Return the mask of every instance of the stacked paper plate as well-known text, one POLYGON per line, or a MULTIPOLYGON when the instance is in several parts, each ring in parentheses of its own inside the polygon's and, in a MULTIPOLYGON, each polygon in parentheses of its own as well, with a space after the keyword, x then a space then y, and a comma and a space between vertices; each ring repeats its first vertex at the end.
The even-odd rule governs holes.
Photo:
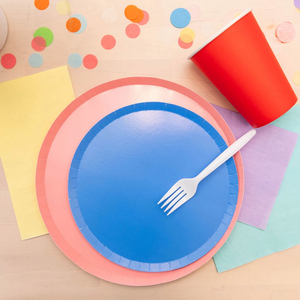
POLYGON ((54 123, 45 139, 39 157, 36 182, 39 205, 44 220, 50 234, 58 246, 69 258, 86 271, 105 280, 128 285, 146 285, 157 284, 177 279, 193 271, 209 260, 223 244, 229 235, 237 218, 243 196, 243 168, 239 153, 200 183, 197 193, 192 199, 168 217, 157 205, 158 201, 176 181, 182 178, 195 176, 231 143, 234 138, 227 124, 210 104, 194 93, 173 83, 153 78, 127 78, 98 86, 80 97, 70 104, 54 123))

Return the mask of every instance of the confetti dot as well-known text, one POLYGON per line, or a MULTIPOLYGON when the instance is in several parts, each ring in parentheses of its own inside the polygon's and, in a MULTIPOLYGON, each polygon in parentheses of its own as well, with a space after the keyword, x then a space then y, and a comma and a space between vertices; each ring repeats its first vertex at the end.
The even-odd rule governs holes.
POLYGON ((86 30, 87 26, 87 21, 85 17, 83 15, 79 14, 75 14, 70 17, 72 18, 76 18, 80 21, 81 25, 81 27, 79 31, 73 33, 78 34, 82 33, 86 30))
POLYGON ((181 34, 180 36, 180 40, 185 43, 191 43, 193 40, 191 36, 186 34, 181 34))
POLYGON ((296 85, 300 86, 300 71, 296 71, 293 76, 293 81, 296 85))
POLYGON ((191 16, 188 10, 187 10, 183 8, 177 8, 171 13, 170 20, 173 26, 177 28, 183 28, 189 25, 189 24, 191 20, 191 16))
POLYGON ((195 20, 195 19, 199 18, 202 13, 202 10, 200 6, 196 3, 192 3, 192 4, 188 6, 188 10, 191 16, 191 20, 195 20))
POLYGON ((140 12, 137 18, 130 20, 134 23, 138 23, 142 21, 144 17, 144 14, 142 10, 140 10, 140 12))
POLYGON ((113 9, 109 9, 105 10, 102 14, 102 18, 106 24, 107 23, 110 24, 110 23, 114 23, 116 21, 117 17, 117 12, 113 9))
POLYGON ((66 15, 70 13, 71 12, 71 8, 70 3, 66 0, 65 0, 58 2, 58 3, 56 7, 57 12, 61 15, 66 15))
POLYGON ((178 44, 181 48, 186 49, 190 48, 193 44, 193 41, 189 42, 191 43, 186 43, 182 41, 180 37, 179 36, 178 43, 178 44))
POLYGON ((68 20, 66 24, 66 27, 68 31, 74 33, 79 31, 81 27, 81 23, 79 19, 73 17, 69 19, 68 20))
POLYGON ((101 44, 104 49, 109 50, 114 48, 116 44, 116 39, 111 35, 105 35, 101 40, 101 44))
POLYGON ((300 0, 294 0, 294 4, 297 9, 300 10, 300 0))
POLYGON ((40 10, 44 10, 48 8, 49 4, 49 0, 35 0, 34 3, 35 7, 40 10))
POLYGON ((85 56, 83 60, 83 64, 85 68, 89 69, 93 69, 97 66, 98 62, 97 58, 95 58, 97 57, 91 54, 89 54, 85 56))
POLYGON ((83 60, 81 55, 77 53, 72 53, 74 54, 69 55, 68 59, 68 63, 70 67, 75 68, 79 68, 82 64, 83 60))
POLYGON ((13 54, 7 53, 8 54, 4 54, 1 59, 1 64, 3 68, 8 69, 12 69, 16 64, 16 58, 13 54))
POLYGON ((283 43, 287 43, 291 42, 294 38, 296 34, 296 32, 294 26, 289 22, 284 22, 279 25, 278 25, 276 29, 275 34, 278 40, 283 43))
POLYGON ((148 23, 149 21, 149 16, 148 12, 147 12, 143 10, 142 13, 143 11, 143 19, 139 22, 137 23, 140 25, 144 25, 148 23))
POLYGON ((35 37, 39 36, 44 38, 46 42, 46 47, 48 47, 53 41, 54 37, 52 32, 49 28, 45 27, 40 27, 42 28, 37 29, 34 34, 34 38, 35 37))
POLYGON ((140 32, 140 27, 136 24, 130 24, 126 27, 125 31, 126 35, 130 38, 137 38, 139 36, 140 32))
POLYGON ((125 9, 124 13, 126 18, 130 20, 136 19, 139 15, 140 13, 140 9, 139 9, 134 5, 128 5, 125 9))
POLYGON ((42 66, 43 62, 43 58, 41 54, 37 53, 33 53, 32 56, 31 54, 28 61, 30 66, 34 68, 38 68, 42 66))
POLYGON ((39 36, 35 36, 37 37, 34 37, 31 43, 31 45, 33 49, 33 50, 37 51, 41 51, 45 49, 46 45, 46 41, 43 37, 39 36))
POLYGON ((138 23, 142 21, 144 17, 144 15, 143 11, 134 5, 128 5, 125 9, 124 11, 125 17, 129 20, 134 23, 138 23))
POLYGON ((184 28, 186 29, 182 29, 180 33, 180 39, 185 43, 189 43, 193 41, 195 37, 195 34, 193 30, 189 28, 184 28))

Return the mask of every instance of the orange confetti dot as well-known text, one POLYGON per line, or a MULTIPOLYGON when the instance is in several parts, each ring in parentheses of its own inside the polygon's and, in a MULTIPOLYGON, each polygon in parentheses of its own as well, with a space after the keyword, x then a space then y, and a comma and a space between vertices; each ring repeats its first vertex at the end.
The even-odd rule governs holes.
POLYGON ((49 0, 35 0, 34 3, 35 7, 40 10, 44 10, 48 8, 49 4, 49 0))
POLYGON ((134 5, 128 5, 125 9, 124 13, 126 18, 130 20, 133 20, 139 17, 140 13, 141 10, 139 9, 134 5))
POLYGON ((67 20, 66 26, 67 30, 74 33, 74 32, 78 32, 79 31, 81 27, 81 23, 79 19, 75 18, 71 18, 67 20))
POLYGON ((138 23, 142 21, 144 17, 144 15, 143 11, 139 9, 139 13, 137 18, 130 20, 134 23, 138 23))

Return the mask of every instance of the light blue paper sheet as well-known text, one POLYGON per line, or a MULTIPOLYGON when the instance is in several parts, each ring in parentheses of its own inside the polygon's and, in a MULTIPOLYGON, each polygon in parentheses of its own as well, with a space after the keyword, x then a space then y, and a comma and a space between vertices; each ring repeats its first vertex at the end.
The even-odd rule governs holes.
MULTIPOLYGON (((300 243, 300 139, 299 139, 294 150, 292 157, 286 171, 284 179, 278 195, 267 227, 265 231, 256 228, 243 223, 237 222, 230 236, 224 245, 213 258, 218 272, 223 272, 238 267, 255 260, 273 253, 285 250, 294 246, 300 243)), ((279 119, 273 122, 272 124, 294 132, 300 134, 300 105, 295 105, 292 109, 279 119)))

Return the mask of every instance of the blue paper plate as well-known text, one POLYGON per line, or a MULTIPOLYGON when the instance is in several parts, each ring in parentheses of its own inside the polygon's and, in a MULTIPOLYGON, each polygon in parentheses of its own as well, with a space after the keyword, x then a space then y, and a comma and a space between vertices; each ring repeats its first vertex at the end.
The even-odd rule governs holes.
POLYGON ((134 270, 153 272, 169 271, 185 266, 199 259, 214 247, 226 232, 234 213, 238 195, 238 180, 236 167, 232 157, 200 183, 197 192, 193 198, 169 216, 161 210, 157 203, 173 184, 182 178, 194 177, 223 151, 227 148, 225 141, 213 127, 201 117, 190 111, 178 106, 164 103, 153 102, 128 106, 114 112, 100 121, 89 131, 80 144, 75 154, 70 168, 68 188, 71 209, 78 227, 85 238, 98 252, 115 263, 134 270))

